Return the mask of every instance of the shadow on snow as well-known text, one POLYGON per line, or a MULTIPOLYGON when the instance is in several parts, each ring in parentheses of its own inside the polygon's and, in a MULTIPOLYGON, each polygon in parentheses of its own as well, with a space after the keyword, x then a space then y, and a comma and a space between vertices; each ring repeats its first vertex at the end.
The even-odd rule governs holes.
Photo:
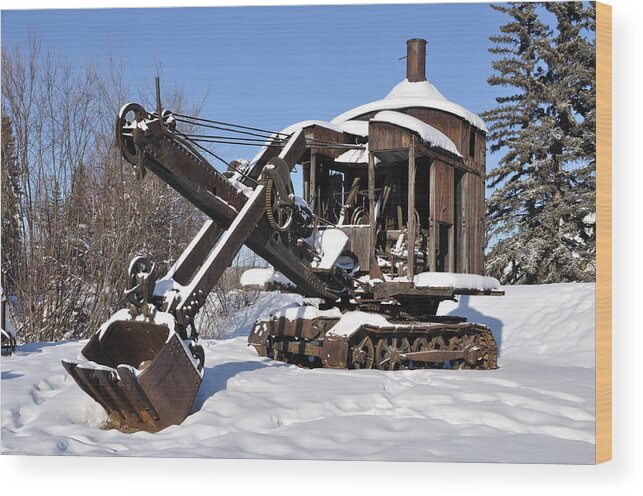
POLYGON ((285 363, 274 363, 268 364, 263 362, 253 361, 244 361, 242 362, 231 362, 225 363, 211 367, 205 367, 204 372, 204 377, 194 402, 191 413, 199 411, 207 400, 219 391, 226 389, 228 380, 240 373, 252 371, 268 367, 289 366, 285 363))
POLYGON ((503 322, 496 318, 489 316, 483 314, 469 305, 470 295, 462 295, 459 299, 459 303, 458 307, 448 314, 450 315, 466 317, 469 322, 482 324, 488 326, 491 330, 498 348, 498 355, 501 356, 502 346, 502 342, 503 322))

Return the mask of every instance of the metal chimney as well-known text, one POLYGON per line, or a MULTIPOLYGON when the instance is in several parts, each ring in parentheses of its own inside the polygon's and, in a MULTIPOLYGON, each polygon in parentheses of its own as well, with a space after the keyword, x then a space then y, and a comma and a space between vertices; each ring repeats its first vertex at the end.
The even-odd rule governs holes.
POLYGON ((408 40, 407 41, 407 62, 406 77, 409 82, 415 82, 426 81, 426 46, 427 42, 425 39, 417 38, 413 38, 408 40))

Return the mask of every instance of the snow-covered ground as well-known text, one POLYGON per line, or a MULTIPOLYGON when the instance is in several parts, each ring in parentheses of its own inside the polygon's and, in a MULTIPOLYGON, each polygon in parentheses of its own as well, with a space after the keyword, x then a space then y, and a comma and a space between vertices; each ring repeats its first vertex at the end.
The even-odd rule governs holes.
MULTIPOLYGON (((47 343, 22 346, 14 357, 2 357, 2 454, 51 454, 183 457, 469 461, 568 463, 593 463, 595 442, 594 381, 595 286, 591 284, 563 284, 525 287, 507 287, 505 297, 463 297, 459 303, 444 304, 443 313, 461 314, 492 327, 500 346, 499 371, 412 370, 403 372, 311 370, 259 358, 245 343, 253 317, 247 308, 236 329, 231 325, 230 339, 204 341, 207 359, 205 377, 191 415, 182 424, 155 434, 143 433, 128 434, 100 428, 106 417, 102 409, 80 390, 63 369, 59 360, 76 356, 84 343, 47 343)), ((268 293, 257 303, 258 312, 295 299, 293 295, 283 298, 268 293)))

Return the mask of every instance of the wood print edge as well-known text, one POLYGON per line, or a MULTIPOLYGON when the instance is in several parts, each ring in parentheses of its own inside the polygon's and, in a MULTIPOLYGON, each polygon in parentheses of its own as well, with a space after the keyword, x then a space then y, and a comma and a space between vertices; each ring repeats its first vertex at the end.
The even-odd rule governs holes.
POLYGON ((596 2, 596 52, 597 83, 596 96, 597 118, 596 128, 597 180, 597 254, 596 319, 596 463, 601 463, 612 459, 612 267, 611 263, 612 251, 612 141, 612 6, 596 2))

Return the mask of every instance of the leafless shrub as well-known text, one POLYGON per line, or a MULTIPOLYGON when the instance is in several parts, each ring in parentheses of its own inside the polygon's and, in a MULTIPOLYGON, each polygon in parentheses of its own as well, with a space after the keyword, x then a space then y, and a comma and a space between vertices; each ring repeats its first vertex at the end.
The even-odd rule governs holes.
POLYGON ((198 330, 204 338, 220 338, 230 331, 229 327, 230 323, 228 317, 247 307, 254 305, 260 297, 260 291, 247 289, 241 286, 240 280, 244 271, 259 266, 264 266, 265 262, 249 250, 244 248, 225 272, 217 285, 209 296, 207 301, 200 313, 198 320, 198 330))
MULTIPOLYGON (((88 337, 113 312, 124 305, 123 292, 128 261, 141 252, 155 260, 161 272, 173 263, 203 222, 202 215, 164 183, 149 174, 143 181, 137 181, 114 147, 113 125, 118 109, 131 95, 121 64, 109 54, 105 56, 106 64, 87 64, 81 67, 43 49, 36 39, 32 39, 25 54, 18 48, 2 49, 2 186, 2 286, 17 296, 18 310, 14 318, 21 341, 48 341, 88 337)), ((177 90, 164 95, 164 106, 182 112, 194 112, 199 109, 188 109, 184 95, 177 90)))

